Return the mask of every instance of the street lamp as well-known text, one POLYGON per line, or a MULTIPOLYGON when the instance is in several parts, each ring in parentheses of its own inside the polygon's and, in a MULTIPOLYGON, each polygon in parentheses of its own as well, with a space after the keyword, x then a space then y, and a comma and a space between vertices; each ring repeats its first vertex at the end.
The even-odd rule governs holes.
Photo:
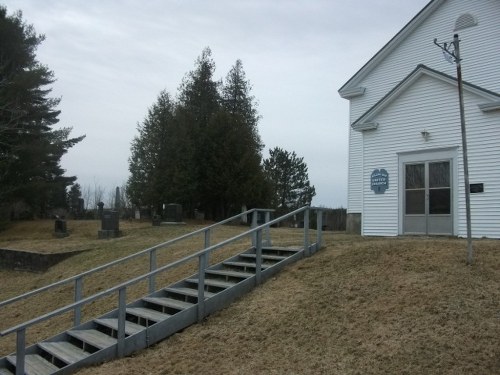
POLYGON ((465 190, 466 215, 467 229, 467 264, 471 266, 473 259, 473 253, 471 233, 471 221, 470 198, 470 188, 468 166, 466 131, 464 110, 463 89, 459 43, 460 42, 458 34, 454 34, 453 42, 439 44, 435 38, 433 43, 442 49, 445 59, 450 62, 456 64, 459 100, 462 142, 464 178, 465 190))

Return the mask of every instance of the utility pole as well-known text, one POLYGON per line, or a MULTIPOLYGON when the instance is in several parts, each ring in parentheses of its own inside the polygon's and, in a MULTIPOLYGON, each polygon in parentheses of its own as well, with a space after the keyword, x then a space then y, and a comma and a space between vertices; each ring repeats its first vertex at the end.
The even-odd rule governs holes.
POLYGON ((441 46, 434 38, 434 44, 441 48, 446 60, 452 62, 454 61, 456 65, 460 112, 461 130, 462 141, 463 161, 465 193, 466 213, 467 235, 467 264, 471 265, 473 261, 473 252, 471 232, 471 221, 470 198, 470 189, 468 165, 468 159, 466 133, 465 118, 464 109, 463 88, 460 53, 459 42, 460 42, 458 34, 454 34, 453 41, 449 43, 444 42, 441 46))

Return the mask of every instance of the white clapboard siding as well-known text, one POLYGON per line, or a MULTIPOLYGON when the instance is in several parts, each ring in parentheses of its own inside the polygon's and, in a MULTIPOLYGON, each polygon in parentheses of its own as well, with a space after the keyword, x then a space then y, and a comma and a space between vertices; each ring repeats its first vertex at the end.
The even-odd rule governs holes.
POLYGON ((358 118, 379 100, 419 64, 423 64, 444 73, 455 76, 455 66, 445 61, 439 48, 432 43, 435 37, 440 42, 453 40, 455 20, 464 13, 472 13, 478 20, 479 25, 458 31, 461 42, 461 53, 463 61, 463 76, 464 80, 492 91, 500 92, 500 71, 499 67, 500 35, 500 2, 496 0, 476 0, 472 1, 456 0, 442 1, 442 5, 421 24, 386 57, 364 77, 360 80, 354 80, 351 85, 357 87, 366 87, 365 94, 351 99, 351 122, 358 118))
MULTIPOLYGON (((457 185, 454 190, 458 204, 456 208, 457 235, 466 236, 463 171, 460 124, 456 86, 424 74, 396 99, 380 112, 373 120, 379 123, 378 129, 363 132, 363 175, 364 181, 362 217, 364 235, 375 235, 394 236, 399 234, 400 206, 401 192, 398 186, 399 154, 423 150, 436 150, 453 147, 457 148, 457 185), (384 168, 389 172, 389 189, 383 194, 376 194, 371 190, 369 181, 372 170, 384 168), (420 134, 424 129, 430 133, 430 137, 426 142, 420 134)), ((484 183, 485 193, 471 194, 473 231, 473 237, 500 237, 500 154, 498 150, 500 143, 500 112, 484 113, 478 108, 478 104, 484 103, 484 98, 466 91, 464 93, 469 154, 469 171, 471 183, 484 183)))
POLYGON ((351 128, 350 131, 349 141, 348 182, 349 180, 348 189, 348 204, 347 213, 361 213, 362 209, 362 161, 363 157, 362 146, 362 133, 355 131, 351 128))
MULTIPOLYGON (((350 123, 352 123, 373 106, 412 71, 419 63, 454 77, 456 73, 456 66, 445 61, 439 48, 432 43, 435 37, 439 42, 452 41, 455 22, 460 15, 470 13, 478 20, 478 26, 456 31, 460 35, 463 79, 468 82, 494 92, 500 91, 500 0, 436 0, 431 4, 432 12, 416 18, 408 25, 397 43, 389 44, 363 69, 355 75, 343 89, 348 91, 360 87, 366 88, 364 94, 350 98, 350 123)), ((456 92, 452 88, 440 87, 436 92, 430 93, 432 82, 426 82, 430 86, 422 91, 420 96, 416 94, 417 88, 400 98, 397 108, 392 105, 385 112, 396 112, 385 124, 387 130, 381 129, 362 133, 350 131, 349 146, 348 213, 362 213, 364 234, 396 235, 398 231, 398 201, 396 176, 398 165, 396 160, 386 161, 380 156, 383 149, 394 153, 423 149, 455 146, 461 149, 460 130, 456 128, 460 118, 457 107, 450 107, 450 102, 458 105, 456 92), (389 163, 386 168, 390 174, 390 189, 385 194, 389 206, 385 206, 386 213, 381 213, 379 198, 370 191, 369 174, 383 162, 389 163), (431 133, 431 138, 426 142, 418 135, 424 128, 431 133), (376 136, 371 137, 370 132, 374 134, 389 134, 382 140, 376 136)), ((475 236, 499 237, 500 225, 497 215, 500 199, 496 196, 500 180, 495 168, 500 164, 498 148, 498 112, 487 114, 481 112, 471 104, 475 108, 466 110, 467 121, 481 129, 470 134, 470 164, 471 183, 484 183, 485 193, 472 195, 473 232, 475 236)), ((459 175, 457 191, 458 210, 463 211, 465 206, 463 199, 463 176, 459 175)), ((455 224, 457 234, 465 235, 465 215, 459 215, 455 224)), ((461 158, 456 169, 463 172, 461 158)), ((380 113, 378 119, 388 114, 380 113)), ((426 84, 424 79, 419 85, 426 84)))

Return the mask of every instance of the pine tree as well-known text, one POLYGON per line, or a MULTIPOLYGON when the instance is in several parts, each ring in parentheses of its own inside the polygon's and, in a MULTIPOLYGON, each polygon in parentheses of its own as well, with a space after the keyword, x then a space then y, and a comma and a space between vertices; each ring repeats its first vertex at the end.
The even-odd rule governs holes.
POLYGON ((170 199, 169 189, 171 185, 169 181, 173 162, 171 149, 173 141, 169 139, 174 132, 173 128, 175 105, 167 91, 162 91, 158 97, 157 102, 149 109, 147 118, 138 127, 139 135, 133 139, 131 149, 131 156, 129 160, 129 169, 131 173, 127 185, 127 191, 132 202, 138 206, 147 206, 161 212, 161 205, 170 199))
POLYGON ((264 160, 264 168, 266 175, 270 182, 272 187, 273 195, 272 207, 277 209, 280 214, 292 211, 306 205, 310 205, 315 194, 315 187, 310 185, 307 166, 302 157, 298 157, 295 152, 289 152, 278 147, 269 150, 270 155, 268 159, 264 160))
POLYGON ((36 60, 36 49, 44 39, 44 35, 37 35, 33 27, 23 21, 21 11, 8 17, 6 8, 0 6, 0 187, 0 201, 4 209, 13 203, 22 201, 29 206, 34 214, 44 216, 48 214, 50 209, 60 206, 65 200, 65 191, 67 186, 72 184, 76 177, 66 177, 60 165, 60 158, 73 146, 85 137, 69 138, 71 128, 52 129, 58 122, 60 111, 56 109, 61 99, 48 97, 51 91, 49 87, 55 80, 53 72, 36 60))

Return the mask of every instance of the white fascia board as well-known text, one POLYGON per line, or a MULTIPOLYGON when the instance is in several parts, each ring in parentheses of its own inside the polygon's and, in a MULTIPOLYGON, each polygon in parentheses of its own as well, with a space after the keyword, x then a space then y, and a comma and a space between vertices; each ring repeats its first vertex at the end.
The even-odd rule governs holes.
POLYGON ((479 109, 484 112, 489 112, 496 111, 500 110, 500 101, 496 101, 498 102, 487 103, 478 105, 479 109))
POLYGON ((358 87, 347 90, 340 92, 339 93, 341 97, 345 99, 349 99, 360 96, 364 95, 366 89, 367 88, 359 86, 361 87, 358 87))
POLYGON ((361 132, 369 130, 374 130, 378 128, 379 124, 376 122, 361 122, 363 123, 359 123, 352 125, 352 128, 357 131, 361 132))

